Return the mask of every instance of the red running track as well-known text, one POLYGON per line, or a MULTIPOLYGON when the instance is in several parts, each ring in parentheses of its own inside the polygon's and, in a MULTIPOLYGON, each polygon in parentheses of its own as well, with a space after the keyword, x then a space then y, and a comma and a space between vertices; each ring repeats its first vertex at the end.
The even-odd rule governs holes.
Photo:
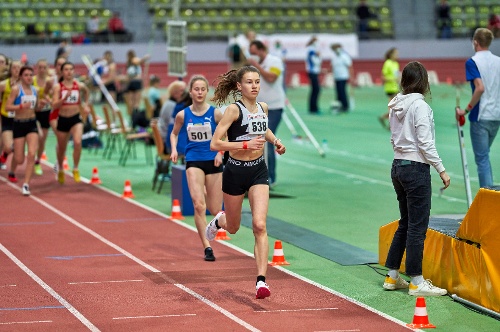
POLYGON ((409 331, 403 323, 354 302, 340 295, 279 268, 269 267, 268 276, 272 296, 263 300, 255 299, 255 263, 253 258, 223 243, 213 243, 217 262, 205 262, 198 235, 191 229, 161 214, 102 189, 85 183, 76 184, 67 176, 65 185, 58 185, 49 169, 45 166, 45 176, 35 178, 31 186, 32 196, 24 198, 20 192, 20 184, 7 183, 4 171, 0 176, 0 331, 267 331, 409 331))

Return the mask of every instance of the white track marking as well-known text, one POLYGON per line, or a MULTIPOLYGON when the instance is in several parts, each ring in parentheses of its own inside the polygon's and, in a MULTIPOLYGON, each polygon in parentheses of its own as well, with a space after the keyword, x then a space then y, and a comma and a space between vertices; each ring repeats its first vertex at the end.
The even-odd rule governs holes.
POLYGON ((334 310, 338 310, 338 308, 305 308, 301 309, 294 309, 274 310, 257 310, 253 312, 258 313, 273 313, 288 312, 292 312, 311 311, 315 311, 334 310))
POLYGON ((313 331, 316 332, 358 332, 362 330, 356 329, 351 329, 349 330, 334 330, 318 331, 313 331))
POLYGON ((148 316, 140 316, 122 317, 117 317, 111 318, 114 320, 136 319, 157 318, 176 317, 197 316, 195 315, 197 314, 176 314, 178 315, 173 314, 171 315, 166 315, 148 316))
POLYGON ((183 290, 211 307, 217 311, 223 314, 232 320, 246 328, 250 331, 256 332, 260 332, 260 330, 245 322, 234 315, 230 312, 224 309, 212 302, 208 300, 199 294, 195 292, 181 284, 175 284, 175 286, 183 290))
POLYGON ((9 284, 11 285, 4 285, 0 286, 0 288, 9 287, 15 287, 18 285, 14 284, 9 284))
MULTIPOLYGON (((392 188, 393 184, 388 181, 384 181, 368 177, 331 168, 317 165, 297 160, 290 159, 286 159, 282 158, 279 162, 284 162, 293 165, 298 166, 316 171, 319 171, 331 174, 336 174, 344 177, 350 179, 354 179, 374 184, 386 186, 392 188)), ((451 202, 467 203, 467 201, 463 199, 456 198, 445 195, 441 195, 434 193, 432 195, 436 197, 440 197, 447 200, 451 202)))
POLYGON ((67 284, 73 285, 90 284, 94 284, 113 283, 117 283, 136 282, 142 282, 145 280, 112 280, 110 281, 96 281, 78 282, 70 282, 67 284))
MULTIPOLYGON (((112 242, 77 221, 51 205, 31 194, 29 197, 44 207, 50 210, 80 229, 91 235, 100 241, 106 244, 151 272, 160 273, 161 271, 148 264, 112 242)), ((259 332, 259 330, 233 314, 202 296, 184 285, 173 282, 175 286, 196 298, 205 304, 213 308, 214 309, 250 331, 259 332)), ((6 183, 10 186, 20 191, 20 188, 10 183, 6 183)), ((6 178, 0 177, 5 182, 6 182, 6 178)), ((96 329, 91 331, 100 331, 96 329)))
POLYGON ((60 303, 88 328, 91 331, 101 331, 95 326, 84 316, 75 308, 47 284, 25 265, 16 257, 4 246, 0 242, 0 250, 8 257, 22 270, 38 284, 53 297, 60 303))
POLYGON ((6 322, 0 323, 0 325, 6 325, 23 324, 29 324, 46 323, 52 323, 52 321, 50 320, 45 320, 43 321, 33 321, 15 322, 6 322))
MULTIPOLYGON (((274 266, 279 270, 296 278, 328 292, 359 306, 376 314, 400 325, 406 328, 406 323, 397 319, 354 299, 311 280, 279 266, 274 266)), ((179 220, 173 219, 168 215, 154 209, 134 200, 128 200, 128 202, 170 220, 176 224, 197 233, 197 229, 193 226, 191 226, 179 220)), ((219 241, 219 243, 247 256, 255 258, 253 254, 226 241, 219 241)), ((107 188, 100 186, 95 187, 117 197, 121 197, 121 195, 107 188)), ((8 186, 9 185, 20 190, 22 190, 16 186, 7 182, 8 186)), ((8 181, 4 178, 0 177, 4 182, 8 181)), ((91 180, 85 179, 88 183, 91 180)), ((281 161, 286 161, 283 157, 281 161)), ((421 330, 413 330, 418 331, 424 332, 421 330)), ((45 161, 41 161, 47 164, 45 161)))

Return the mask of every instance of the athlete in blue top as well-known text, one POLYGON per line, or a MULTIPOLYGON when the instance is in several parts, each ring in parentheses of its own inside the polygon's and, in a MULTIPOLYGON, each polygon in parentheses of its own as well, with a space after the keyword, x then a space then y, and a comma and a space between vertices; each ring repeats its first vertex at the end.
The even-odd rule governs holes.
POLYGON ((214 217, 222 209, 222 154, 215 151, 210 151, 210 143, 217 124, 222 117, 222 113, 206 102, 208 90, 208 82, 203 76, 195 75, 191 80, 189 86, 189 92, 193 101, 192 105, 179 112, 175 117, 175 123, 170 138, 172 150, 171 159, 175 164, 178 159, 177 144, 181 128, 186 128, 188 139, 185 152, 186 164, 186 177, 195 212, 194 219, 205 253, 204 260, 209 261, 215 261, 215 257, 208 241, 205 236, 205 229, 207 225, 206 214, 207 208, 214 217))
MULTIPOLYGON (((37 91, 33 84, 33 76, 34 72, 33 67, 25 66, 20 69, 20 75, 21 81, 19 85, 14 85, 6 103, 6 111, 14 113, 13 126, 14 152, 14 157, 16 160, 16 164, 21 165, 24 163, 25 155, 25 143, 27 146, 27 162, 25 170, 24 183, 22 189, 22 195, 30 195, 29 183, 34 169, 35 157, 38 147, 38 128, 35 114, 35 110, 40 110, 48 101, 44 99, 39 101, 37 97, 37 91)), ((16 172, 14 167, 11 172, 16 172)))

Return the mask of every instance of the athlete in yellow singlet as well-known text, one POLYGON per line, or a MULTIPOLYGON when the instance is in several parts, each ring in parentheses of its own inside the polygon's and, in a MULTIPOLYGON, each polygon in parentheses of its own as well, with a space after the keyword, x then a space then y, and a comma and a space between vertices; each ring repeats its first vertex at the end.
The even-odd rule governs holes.
MULTIPOLYGON (((14 61, 10 64, 9 75, 10 77, 0 83, 0 94, 2 97, 2 103, 0 111, 2 122, 1 120, 2 132, 3 152, 0 156, 0 163, 6 164, 8 155, 12 152, 13 142, 13 126, 14 112, 8 112, 6 109, 7 100, 11 92, 13 86, 18 84, 19 80, 19 74, 21 67, 21 63, 18 61, 14 61)), ((8 179, 12 182, 18 182, 12 170, 16 168, 16 163, 15 158, 12 158, 8 179)))
MULTIPOLYGON (((5 55, 0 53, 0 82, 7 78, 8 78, 8 76, 9 58, 5 55)), ((0 119, 0 154, 1 156, 1 151, 3 144, 2 145, 1 132, 1 117, 0 119)), ((5 164, 0 162, 0 169, 6 169, 6 165, 5 164)), ((0 97, 0 109, 2 103, 1 98, 1 94, 0 97)))

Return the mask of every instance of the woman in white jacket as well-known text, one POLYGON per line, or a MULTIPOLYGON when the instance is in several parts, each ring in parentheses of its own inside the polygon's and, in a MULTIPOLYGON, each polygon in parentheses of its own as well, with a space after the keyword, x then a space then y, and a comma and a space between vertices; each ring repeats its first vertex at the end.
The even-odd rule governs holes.
POLYGON ((401 83, 401 92, 389 102, 391 139, 394 152, 394 159, 391 171, 391 176, 394 188, 397 195, 401 217, 389 250, 385 266, 389 269, 383 287, 388 290, 409 288, 409 294, 415 296, 437 296, 446 294, 447 290, 433 286, 430 280, 424 280, 422 273, 422 263, 425 237, 429 221, 432 191, 431 186, 430 166, 434 167, 440 176, 445 188, 449 187, 450 179, 436 150, 433 111, 424 99, 424 95, 430 93, 427 71, 420 62, 411 62, 403 69, 401 83), (406 274, 411 277, 410 284, 399 276, 399 268, 406 248, 406 274))

